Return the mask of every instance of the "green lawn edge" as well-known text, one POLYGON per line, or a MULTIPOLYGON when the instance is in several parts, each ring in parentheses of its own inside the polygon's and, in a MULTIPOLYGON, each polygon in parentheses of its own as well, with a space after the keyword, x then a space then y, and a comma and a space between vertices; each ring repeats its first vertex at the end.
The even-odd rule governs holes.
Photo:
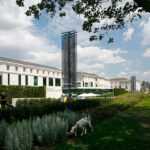
POLYGON ((150 98, 146 98, 146 99, 139 103, 134 106, 134 107, 127 110, 98 124, 94 129, 94 132, 89 131, 88 134, 87 134, 82 137, 79 136, 75 138, 61 144, 56 147, 55 150, 150 150, 150 98))

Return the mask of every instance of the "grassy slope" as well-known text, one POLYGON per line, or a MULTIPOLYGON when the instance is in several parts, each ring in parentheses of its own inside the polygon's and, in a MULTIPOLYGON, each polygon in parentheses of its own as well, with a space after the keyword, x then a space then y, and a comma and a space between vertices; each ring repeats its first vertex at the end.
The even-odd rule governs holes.
POLYGON ((150 98, 148 98, 138 104, 134 107, 109 119, 106 120, 96 126, 93 133, 91 132, 90 132, 86 135, 82 137, 78 136, 77 138, 70 140, 60 145, 55 149, 58 150, 150 150, 150 98))

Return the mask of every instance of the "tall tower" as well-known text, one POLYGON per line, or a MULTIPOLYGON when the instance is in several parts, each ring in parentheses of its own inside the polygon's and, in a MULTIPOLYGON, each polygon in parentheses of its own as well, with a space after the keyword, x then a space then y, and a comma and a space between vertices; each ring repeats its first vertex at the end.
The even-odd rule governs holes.
POLYGON ((77 64, 77 32, 75 31, 68 31, 70 32, 66 32, 62 33, 62 65, 63 81, 63 87, 64 89, 68 89, 69 98, 70 100, 71 94, 71 90, 72 88, 76 88, 76 80, 77 64))
POLYGON ((136 76, 132 76, 131 79, 131 93, 134 94, 136 93, 136 76))

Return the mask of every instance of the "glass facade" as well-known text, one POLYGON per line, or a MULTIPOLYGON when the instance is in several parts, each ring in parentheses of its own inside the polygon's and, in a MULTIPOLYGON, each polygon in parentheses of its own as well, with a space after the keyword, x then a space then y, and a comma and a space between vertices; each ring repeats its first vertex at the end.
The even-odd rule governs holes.
POLYGON ((53 78, 49 78, 49 86, 53 86, 53 78))
POLYGON ((38 77, 36 76, 34 76, 34 86, 38 86, 38 77))
POLYGON ((60 80, 61 81, 60 79, 59 79, 55 79, 55 86, 61 86, 60 80))

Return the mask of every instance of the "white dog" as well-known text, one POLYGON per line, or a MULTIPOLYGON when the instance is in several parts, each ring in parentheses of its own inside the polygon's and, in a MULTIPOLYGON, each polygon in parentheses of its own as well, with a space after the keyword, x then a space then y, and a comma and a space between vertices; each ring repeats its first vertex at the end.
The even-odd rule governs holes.
POLYGON ((75 134, 76 137, 77 133, 77 129, 81 129, 82 131, 81 136, 84 136, 82 135, 87 133, 87 128, 86 130, 87 124, 91 129, 93 133, 93 129, 91 123, 91 119, 88 117, 84 117, 86 118, 83 118, 75 123, 76 124, 72 127, 70 132, 75 134))

